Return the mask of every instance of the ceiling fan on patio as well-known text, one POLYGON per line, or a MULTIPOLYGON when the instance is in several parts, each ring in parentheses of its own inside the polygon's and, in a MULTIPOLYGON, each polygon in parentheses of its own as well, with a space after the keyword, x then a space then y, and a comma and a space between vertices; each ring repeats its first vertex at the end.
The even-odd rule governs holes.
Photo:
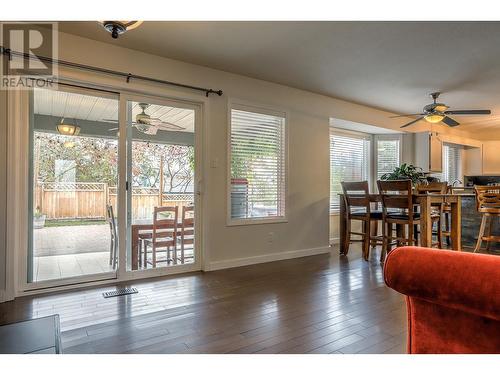
MULTIPOLYGON (((132 126, 142 133, 150 135, 157 135, 158 130, 171 131, 177 131, 184 130, 185 128, 175 124, 161 120, 160 118, 156 118, 152 117, 145 112, 150 105, 146 103, 138 103, 142 110, 142 112, 136 115, 135 121, 132 122, 132 126)), ((108 119, 103 119, 103 121, 108 122, 118 123, 118 120, 108 119)), ((113 128, 108 131, 114 131, 119 130, 119 128, 113 128)))
POLYGON ((389 117, 392 118, 415 116, 419 116, 417 119, 413 120, 406 124, 401 126, 402 129, 413 124, 423 119, 431 123, 437 123, 442 122, 451 127, 459 126, 459 123, 447 115, 487 115, 491 114, 491 110, 448 110, 449 106, 442 103, 438 103, 436 102, 441 92, 435 92, 430 94, 434 102, 425 106, 424 107, 422 113, 412 114, 405 114, 389 117))

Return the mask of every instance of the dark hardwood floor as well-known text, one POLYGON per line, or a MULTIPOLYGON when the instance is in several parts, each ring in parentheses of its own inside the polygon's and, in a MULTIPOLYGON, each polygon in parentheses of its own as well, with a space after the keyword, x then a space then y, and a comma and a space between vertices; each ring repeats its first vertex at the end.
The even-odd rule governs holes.
POLYGON ((328 254, 205 273, 201 272, 134 282, 126 285, 138 288, 139 294, 104 299, 101 292, 113 289, 111 286, 19 298, 14 301, 0 304, 0 324, 58 313, 61 319, 62 343, 64 353, 404 353, 406 342, 406 314, 403 297, 384 285, 381 266, 378 262, 379 252, 372 252, 370 262, 361 261, 359 247, 354 247, 347 257, 339 257, 337 248, 328 254))

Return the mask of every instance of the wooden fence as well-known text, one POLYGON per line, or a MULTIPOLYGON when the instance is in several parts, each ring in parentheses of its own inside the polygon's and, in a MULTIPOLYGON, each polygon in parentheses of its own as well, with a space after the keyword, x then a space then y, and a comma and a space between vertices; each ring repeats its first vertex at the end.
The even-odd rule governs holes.
MULTIPOLYGON (((45 182, 36 184, 34 200, 34 207, 39 209, 49 220, 66 219, 64 220, 78 219, 101 220, 106 218, 106 205, 110 204, 117 209, 117 187, 110 187, 105 183, 78 183, 65 182, 49 183, 45 182)), ((195 196, 191 193, 166 193, 160 194, 158 188, 132 188, 132 218, 151 218, 155 206, 183 206, 192 204, 195 196)))

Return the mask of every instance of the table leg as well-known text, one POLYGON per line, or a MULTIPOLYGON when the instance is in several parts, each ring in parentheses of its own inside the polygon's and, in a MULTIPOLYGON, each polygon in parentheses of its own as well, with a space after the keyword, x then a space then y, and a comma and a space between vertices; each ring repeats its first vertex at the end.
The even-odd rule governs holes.
POLYGON ((136 227, 132 226, 131 233, 131 237, 132 247, 131 252, 132 262, 132 270, 137 270, 138 268, 138 251, 139 231, 136 227))
POLYGON ((346 221, 347 219, 345 202, 343 196, 340 196, 339 213, 339 239, 340 255, 348 255, 349 244, 347 242, 347 238, 348 238, 346 221))
POLYGON ((422 196, 420 203, 420 224, 421 228, 420 232, 421 234, 421 247, 432 247, 432 231, 431 208, 431 204, 430 197, 426 196, 422 196))
POLYGON ((461 197, 457 195, 456 202, 451 202, 451 245, 453 250, 461 251, 461 208, 462 206, 461 201, 461 197))

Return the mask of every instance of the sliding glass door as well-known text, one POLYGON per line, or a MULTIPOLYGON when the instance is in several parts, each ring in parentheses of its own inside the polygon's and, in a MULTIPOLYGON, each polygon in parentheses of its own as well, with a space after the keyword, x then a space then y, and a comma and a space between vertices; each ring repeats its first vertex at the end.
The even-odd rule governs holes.
POLYGON ((126 101, 127 111, 127 214, 128 218, 127 233, 127 270, 131 271, 156 272, 178 266, 192 266, 196 261, 195 243, 196 209, 196 161, 195 142, 196 108, 179 102, 152 100, 147 98, 135 97, 126 101))
POLYGON ((118 118, 119 97, 115 95, 95 90, 68 88, 60 85, 58 90, 35 89, 32 94, 30 130, 31 150, 31 170, 29 223, 30 229, 27 269, 27 283, 56 283, 116 276, 118 242, 117 229, 118 147, 118 137, 115 129, 118 118))
POLYGON ((58 90, 36 89, 32 92, 30 110, 30 128, 29 237, 26 264, 27 283, 32 289, 113 278, 126 279, 142 273, 146 276, 199 269, 199 258, 197 254, 199 218, 198 169, 199 151, 197 145, 200 107, 184 102, 134 96, 60 85, 58 90))

